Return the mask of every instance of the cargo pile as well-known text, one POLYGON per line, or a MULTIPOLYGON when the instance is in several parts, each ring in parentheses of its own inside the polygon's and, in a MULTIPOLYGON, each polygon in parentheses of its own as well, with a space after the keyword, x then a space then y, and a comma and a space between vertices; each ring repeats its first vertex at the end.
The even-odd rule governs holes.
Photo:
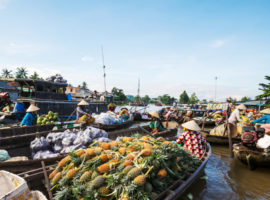
POLYGON ((121 119, 118 118, 115 114, 107 113, 100 113, 102 114, 94 115, 93 116, 95 119, 95 123, 105 124, 106 125, 119 124, 121 123, 121 119))
POLYGON ((88 127, 83 131, 75 131, 67 130, 63 132, 52 132, 48 134, 46 138, 42 137, 40 138, 36 138, 31 142, 30 146, 33 156, 32 154, 33 159, 42 159, 54 157, 58 156, 62 154, 68 153, 78 149, 84 149, 92 143, 94 139, 100 142, 107 142, 109 141, 107 132, 103 130, 92 127, 88 127))
POLYGON ((60 120, 58 118, 58 113, 54 112, 56 113, 51 112, 53 111, 49 111, 47 115, 42 115, 38 117, 37 122, 38 125, 44 125, 51 124, 60 120))
POLYGON ((119 199, 124 200, 151 199, 155 199, 157 195, 166 189, 177 180, 186 178, 187 173, 193 173, 200 164, 199 160, 192 156, 184 149, 171 142, 161 138, 156 139, 149 136, 134 135, 133 137, 127 137, 119 138, 115 141, 105 142, 97 142, 85 150, 81 149, 71 153, 60 161, 55 169, 49 176, 53 191, 55 192, 54 199, 59 200, 77 199, 84 200, 100 200, 119 199))

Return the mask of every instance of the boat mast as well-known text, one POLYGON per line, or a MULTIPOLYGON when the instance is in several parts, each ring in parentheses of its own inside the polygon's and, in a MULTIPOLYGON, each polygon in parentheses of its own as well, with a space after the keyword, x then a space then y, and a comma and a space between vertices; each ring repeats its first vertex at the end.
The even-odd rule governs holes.
POLYGON ((105 91, 104 91, 106 95, 106 76, 105 70, 104 59, 103 46, 101 46, 102 56, 103 72, 104 76, 104 89, 105 91))
POLYGON ((140 79, 138 77, 138 85, 137 96, 140 97, 140 79))

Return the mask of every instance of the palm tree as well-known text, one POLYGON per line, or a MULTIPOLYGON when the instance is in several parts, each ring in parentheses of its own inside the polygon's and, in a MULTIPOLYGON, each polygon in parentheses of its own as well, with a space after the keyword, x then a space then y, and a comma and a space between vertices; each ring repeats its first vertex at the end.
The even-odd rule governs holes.
POLYGON ((82 89, 87 89, 87 84, 84 80, 84 82, 82 82, 82 89))
POLYGON ((16 74, 16 78, 27 78, 27 76, 28 72, 26 68, 22 67, 18 67, 17 70, 16 74))
POLYGON ((35 73, 34 71, 33 76, 32 74, 29 78, 33 80, 43 80, 36 71, 35 73))
POLYGON ((12 78, 13 77, 12 72, 12 70, 9 70, 6 68, 2 70, 2 77, 5 78, 12 78))

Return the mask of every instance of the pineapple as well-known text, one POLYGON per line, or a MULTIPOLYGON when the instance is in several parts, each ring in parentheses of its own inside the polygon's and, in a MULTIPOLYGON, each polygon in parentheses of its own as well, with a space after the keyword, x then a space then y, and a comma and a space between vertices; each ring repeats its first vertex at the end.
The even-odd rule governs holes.
POLYGON ((148 141, 150 139, 146 136, 142 136, 140 139, 144 142, 148 141))
POLYGON ((122 140, 124 142, 131 142, 133 140, 132 137, 123 137, 122 140))
POLYGON ((101 175, 100 175, 98 176, 94 179, 94 180, 90 182, 90 185, 94 187, 96 189, 102 186, 105 182, 105 178, 101 175))
POLYGON ((83 149, 79 149, 76 153, 77 156, 79 157, 83 155, 84 153, 85 155, 85 150, 83 149))
POLYGON ((138 176, 134 179, 134 181, 138 186, 144 186, 144 185, 146 182, 146 176, 142 175, 140 175, 138 176))
POLYGON ((146 157, 151 155, 151 149, 143 149, 140 154, 141 154, 141 155, 146 157))
POLYGON ((105 196, 109 194, 110 193, 109 189, 105 186, 103 186, 99 188, 98 191, 100 195, 105 196))
POLYGON ((73 169, 70 169, 66 174, 66 178, 70 179, 73 178, 77 171, 74 167, 73 169))
POLYGON ((113 141, 109 142, 109 143, 111 147, 114 146, 112 147, 117 147, 118 146, 118 142, 116 141, 113 141))
POLYGON ((55 170, 50 173, 49 178, 49 179, 53 179, 54 177, 59 171, 55 169, 55 170))
POLYGON ((99 157, 102 162, 104 162, 108 161, 108 156, 105 154, 101 154, 99 157))
POLYGON ((91 148, 87 148, 86 151, 86 153, 92 157, 93 156, 95 156, 95 150, 91 148))
POLYGON ((127 156, 127 160, 128 159, 132 160, 136 157, 137 153, 133 152, 131 154, 130 152, 127 156))
POLYGON ((118 151, 119 151, 120 154, 124 155, 126 152, 126 148, 124 147, 120 147, 118 151))
POLYGON ((107 163, 103 163, 105 164, 100 165, 97 169, 99 173, 104 173, 109 172, 110 169, 110 165, 107 163))
POLYGON ((85 182, 91 179, 92 173, 92 171, 87 171, 83 173, 79 180, 80 183, 85 182))
POLYGON ((133 179, 139 175, 140 175, 141 171, 141 169, 136 167, 132 168, 128 173, 127 176, 132 179, 133 179))
POLYGON ((164 178, 167 176, 167 171, 165 169, 160 169, 162 170, 159 170, 157 175, 159 176, 157 177, 164 178))
POLYGON ((143 143, 143 148, 146 149, 151 149, 152 151, 153 146, 151 144, 147 143, 143 143))
POLYGON ((57 184, 62 177, 62 176, 61 172, 59 172, 56 174, 55 175, 51 181, 52 185, 53 185, 57 184))
POLYGON ((123 163, 124 167, 125 166, 133 165, 133 162, 130 160, 125 160, 123 163))
POLYGON ((97 171, 94 171, 92 174, 91 179, 95 179, 96 177, 100 175, 97 171))
POLYGON ((68 162, 72 159, 70 158, 72 157, 68 156, 64 158, 58 163, 59 168, 60 167, 64 167, 67 163, 70 163, 68 162))
POLYGON ((121 171, 125 174, 126 174, 134 167, 132 166, 127 166, 121 171))
POLYGON ((110 144, 105 142, 102 142, 100 145, 101 148, 105 150, 109 150, 110 148, 110 144))

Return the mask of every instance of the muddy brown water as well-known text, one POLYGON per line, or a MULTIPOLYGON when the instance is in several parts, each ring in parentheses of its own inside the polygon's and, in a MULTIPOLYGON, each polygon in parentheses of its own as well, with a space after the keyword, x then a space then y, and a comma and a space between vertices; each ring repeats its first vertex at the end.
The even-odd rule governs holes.
POLYGON ((204 176, 191 186, 181 199, 185 200, 188 199, 199 200, 257 200, 270 200, 270 168, 258 168, 254 171, 250 171, 247 166, 239 161, 235 158, 233 159, 229 157, 229 152, 227 147, 219 146, 212 146, 212 155, 207 163, 204 176))

